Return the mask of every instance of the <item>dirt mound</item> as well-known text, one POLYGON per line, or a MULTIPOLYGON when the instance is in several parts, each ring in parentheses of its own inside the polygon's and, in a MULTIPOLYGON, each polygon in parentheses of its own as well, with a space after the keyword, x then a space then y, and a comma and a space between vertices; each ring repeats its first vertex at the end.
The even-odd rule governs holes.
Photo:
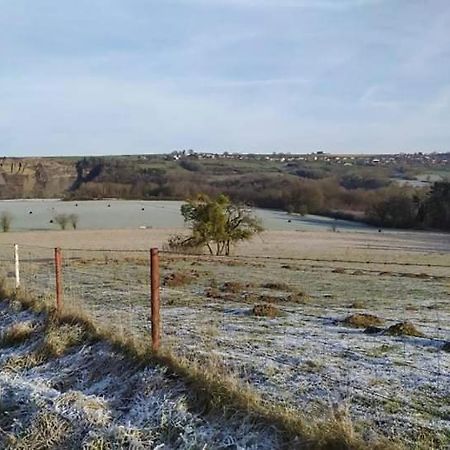
POLYGON ((361 313, 356 313, 358 314, 353 314, 347 317, 343 321, 343 323, 354 327, 364 328, 378 326, 383 324, 383 320, 376 316, 371 314, 361 313))
POLYGON ((190 273, 184 272, 172 272, 164 277, 163 281, 163 285, 165 286, 172 287, 176 287, 181 286, 192 283, 196 277, 195 276, 195 275, 190 273))
POLYGON ((411 336, 422 337, 425 335, 417 329, 413 323, 406 321, 405 322, 401 322, 393 325, 389 327, 386 331, 388 334, 396 336, 411 336))
POLYGON ((272 305, 268 304, 257 304, 253 306, 252 313, 254 316, 263 317, 268 317, 272 318, 281 316, 281 311, 276 307, 272 305))

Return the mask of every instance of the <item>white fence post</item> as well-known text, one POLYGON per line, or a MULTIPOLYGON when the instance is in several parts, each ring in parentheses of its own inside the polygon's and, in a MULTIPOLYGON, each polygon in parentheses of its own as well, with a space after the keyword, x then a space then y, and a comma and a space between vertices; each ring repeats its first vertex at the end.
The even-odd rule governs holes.
POLYGON ((15 271, 15 287, 17 290, 20 286, 20 272, 19 253, 19 248, 18 244, 14 244, 14 251, 15 271))

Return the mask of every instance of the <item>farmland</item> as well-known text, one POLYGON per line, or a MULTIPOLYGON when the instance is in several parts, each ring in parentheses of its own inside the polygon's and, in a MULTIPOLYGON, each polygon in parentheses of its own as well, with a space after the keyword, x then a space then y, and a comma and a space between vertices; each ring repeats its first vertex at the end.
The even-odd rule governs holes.
MULTIPOLYGON (((408 447, 414 442, 424 442, 423 447, 445 448, 448 442, 450 356, 447 350, 450 326, 450 239, 444 234, 375 231, 362 233, 321 231, 269 231, 237 248, 232 258, 218 258, 196 255, 161 254, 163 344, 179 357, 232 375, 257 391, 265 400, 319 417, 333 413, 348 414, 356 431, 369 439, 379 435, 399 439, 408 447)), ((92 230, 7 233, 1 236, 2 259, 7 273, 12 271, 8 261, 11 243, 18 242, 22 250, 22 276, 24 288, 48 301, 53 293, 52 246, 63 247, 65 298, 66 305, 85 311, 100 324, 113 326, 117 333, 133 334, 141 340, 148 339, 148 247, 162 245, 175 230, 147 229, 143 230, 92 230)))

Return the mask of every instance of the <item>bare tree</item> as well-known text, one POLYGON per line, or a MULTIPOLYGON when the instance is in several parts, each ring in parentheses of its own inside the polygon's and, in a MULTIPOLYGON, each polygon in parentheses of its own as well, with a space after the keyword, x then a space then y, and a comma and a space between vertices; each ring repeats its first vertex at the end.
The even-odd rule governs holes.
POLYGON ((68 218, 74 230, 77 229, 79 218, 80 217, 76 214, 70 214, 68 218))

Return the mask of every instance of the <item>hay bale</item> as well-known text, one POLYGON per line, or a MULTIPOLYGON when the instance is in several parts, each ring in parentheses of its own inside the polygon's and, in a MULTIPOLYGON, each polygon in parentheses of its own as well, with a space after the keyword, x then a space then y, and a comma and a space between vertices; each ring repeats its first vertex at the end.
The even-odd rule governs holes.
POLYGON ((413 323, 407 321, 401 322, 393 325, 389 327, 386 331, 386 333, 395 336, 407 336, 424 337, 423 333, 417 329, 413 323))
POLYGON ((268 304, 257 304, 253 306, 252 313, 254 316, 263 317, 268 317, 272 318, 281 316, 281 311, 276 307, 272 305, 268 304))
POLYGON ((383 320, 376 316, 371 314, 363 313, 356 313, 358 314, 353 314, 347 317, 343 321, 343 323, 352 327, 365 328, 373 326, 378 326, 383 324, 383 320))

